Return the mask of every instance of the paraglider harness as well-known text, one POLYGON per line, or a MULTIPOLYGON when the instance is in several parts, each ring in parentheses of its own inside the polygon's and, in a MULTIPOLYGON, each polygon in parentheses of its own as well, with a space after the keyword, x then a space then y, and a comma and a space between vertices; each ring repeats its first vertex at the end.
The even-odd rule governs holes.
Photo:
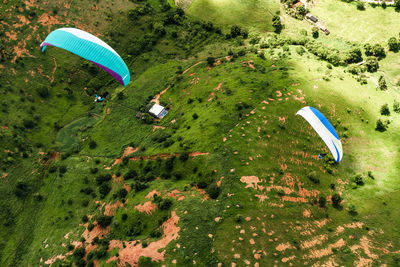
POLYGON ((318 155, 319 159, 323 159, 327 154, 326 153, 322 153, 318 155))
POLYGON ((102 95, 97 95, 96 93, 95 97, 96 95, 94 102, 103 102, 105 98, 108 94, 108 92, 106 92, 102 95))

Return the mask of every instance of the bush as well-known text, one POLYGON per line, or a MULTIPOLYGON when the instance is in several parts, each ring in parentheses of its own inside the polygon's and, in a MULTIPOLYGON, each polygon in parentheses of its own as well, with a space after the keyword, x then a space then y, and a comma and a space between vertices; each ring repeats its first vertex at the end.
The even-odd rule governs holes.
POLYGON ((138 175, 136 171, 132 169, 133 170, 129 170, 124 176, 124 179, 127 180, 132 179, 132 178, 136 179, 138 175))
POLYGON ((279 34, 282 30, 283 28, 283 24, 282 24, 279 16, 277 15, 275 15, 272 19, 272 25, 274 29, 274 32, 279 34))
POLYGON ((354 181, 356 184, 362 186, 360 185, 364 185, 363 178, 361 174, 358 174, 354 176, 354 181))
POLYGON ((353 216, 354 216, 358 215, 358 211, 357 213, 355 205, 351 204, 349 206, 348 213, 353 216))
POLYGON ((317 27, 312 27, 312 34, 313 38, 318 38, 319 36, 319 31, 317 27))
POLYGON ((373 56, 369 57, 368 56, 365 62, 365 66, 367 67, 368 72, 376 72, 379 68, 379 63, 377 58, 373 56))
POLYGON ((100 175, 96 177, 96 181, 97 185, 101 185, 106 182, 110 181, 112 178, 111 174, 103 174, 105 175, 100 175))
POLYGON ((215 62, 215 58, 213 57, 208 57, 207 59, 207 63, 209 66, 213 66, 215 62))
POLYGON ((93 140, 92 139, 89 143, 89 148, 91 149, 95 149, 97 147, 97 143, 93 140))
POLYGON ((100 227, 104 228, 110 225, 112 221, 113 217, 111 216, 99 215, 97 218, 97 222, 100 227))
POLYGON ((336 193, 332 195, 332 201, 333 205, 335 208, 339 208, 341 203, 343 199, 341 197, 338 193, 336 193))
POLYGON ((356 5, 358 10, 365 10, 365 7, 363 2, 357 2, 357 4, 356 5))
POLYGON ((311 171, 313 172, 308 173, 307 178, 311 181, 316 184, 319 184, 320 182, 319 178, 317 178, 317 175, 315 171, 311 171))
POLYGON ((160 210, 169 210, 173 203, 171 199, 167 198, 164 199, 160 202, 159 202, 158 206, 160 210))
POLYGON ((61 165, 60 167, 59 165, 59 171, 62 175, 63 174, 67 172, 67 167, 65 165, 61 165))
POLYGON ((38 89, 37 90, 38 95, 42 98, 48 98, 50 94, 50 92, 48 88, 46 87, 42 87, 38 89))
POLYGON ((391 37, 390 39, 389 37, 388 43, 389 51, 398 52, 400 48, 400 44, 398 39, 395 37, 391 37))
POLYGON ((88 222, 88 218, 87 215, 84 215, 82 218, 82 222, 84 223, 88 222))
POLYGON ((212 184, 208 187, 207 192, 213 200, 214 199, 218 198, 218 197, 220 193, 220 188, 214 183, 212 184))
POLYGON ((124 212, 121 216, 121 219, 124 221, 126 221, 128 217, 129 216, 125 213, 124 212))
POLYGON ((194 120, 198 119, 199 116, 195 113, 192 115, 192 117, 194 120))
POLYGON ((326 204, 326 198, 324 196, 320 195, 318 201, 318 203, 321 208, 325 208, 326 204))
POLYGON ((27 129, 31 129, 35 127, 36 125, 36 123, 32 120, 28 119, 24 119, 23 122, 23 126, 27 129))
POLYGON ((92 231, 94 227, 94 224, 92 223, 90 223, 87 228, 90 233, 91 229, 92 231))
POLYGON ((395 100, 393 104, 393 108, 394 112, 399 113, 400 113, 400 103, 395 100))
POLYGON ((387 90, 387 86, 386 81, 382 75, 381 75, 378 82, 379 88, 384 91, 385 90, 387 90))
POLYGON ((189 158, 189 153, 185 152, 181 154, 179 158, 182 162, 183 162, 187 161, 189 158))
POLYGON ((381 115, 389 116, 390 114, 390 112, 388 104, 385 104, 381 106, 380 111, 381 115))
POLYGON ((388 126, 387 127, 387 123, 385 123, 380 119, 378 119, 376 123, 376 127, 375 130, 378 131, 382 132, 386 131, 388 126))
POLYGON ((103 198, 111 191, 111 187, 108 184, 104 183, 99 187, 99 189, 100 197, 103 198))

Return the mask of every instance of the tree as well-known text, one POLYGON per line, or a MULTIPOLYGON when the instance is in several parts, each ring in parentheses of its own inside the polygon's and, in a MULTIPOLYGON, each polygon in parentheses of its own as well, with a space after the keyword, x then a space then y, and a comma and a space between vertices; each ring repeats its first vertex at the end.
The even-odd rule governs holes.
POLYGON ((364 185, 364 183, 363 178, 361 174, 357 174, 356 176, 355 174, 354 181, 356 184, 362 186, 360 185, 364 185))
POLYGON ((341 196, 337 193, 336 193, 332 195, 332 201, 333 205, 335 208, 339 208, 340 206, 340 202, 341 204, 342 200, 341 196))
POLYGON ((215 58, 213 57, 208 57, 207 59, 207 63, 209 66, 213 66, 215 62, 215 58))
POLYGON ((356 5, 358 10, 365 10, 365 7, 363 2, 357 2, 357 4, 356 5))
POLYGON ((320 195, 319 198, 318 203, 321 208, 325 208, 326 204, 326 198, 324 196, 320 195))
POLYGON ((376 72, 379 68, 379 63, 377 58, 373 56, 370 56, 369 58, 368 56, 365 62, 365 66, 367 67, 368 72, 376 72))
POLYGON ((375 130, 378 131, 382 132, 386 131, 388 126, 386 125, 388 124, 384 123, 381 119, 378 119, 376 123, 376 127, 375 130))
POLYGON ((104 228, 110 225, 112 221, 113 217, 111 216, 99 215, 97 219, 97 222, 100 227, 104 228))
POLYGON ((318 38, 319 36, 319 31, 317 27, 312 27, 312 34, 313 38, 318 38))
POLYGON ((233 39, 234 38, 241 35, 242 34, 242 30, 239 26, 235 25, 234 24, 231 28, 230 35, 233 39))
POLYGON ((385 90, 387 90, 387 86, 386 81, 382 75, 381 75, 378 82, 379 86, 380 89, 384 91, 385 90))
POLYGON ((381 116, 382 115, 389 116, 390 114, 390 112, 388 104, 387 103, 383 105, 382 105, 380 109, 381 116))
POLYGON ((214 183, 210 185, 209 186, 207 190, 208 195, 209 194, 212 199, 215 199, 219 196, 220 192, 220 188, 214 183))
POLYGON ((397 12, 399 12, 400 10, 400 0, 395 0, 394 3, 396 13, 397 12))
POLYGON ((347 53, 346 60, 345 58, 346 63, 356 63, 362 61, 362 54, 360 48, 356 47, 352 49, 347 53))
POLYGON ((275 15, 272 19, 272 25, 274 29, 274 32, 279 34, 282 30, 283 26, 283 24, 282 24, 279 16, 275 15))
POLYGON ((89 143, 89 148, 92 149, 96 148, 97 147, 97 143, 93 140, 92 139, 89 143))
POLYGON ((372 47, 373 55, 379 59, 381 59, 385 57, 386 55, 385 51, 383 46, 379 44, 376 44, 372 47))
POLYGON ((393 104, 393 108, 394 112, 399 113, 400 113, 400 103, 395 100, 393 104))
POLYGON ((397 38, 395 37, 391 37, 390 39, 389 37, 388 43, 389 51, 398 52, 400 48, 400 44, 397 38))
POLYGON ((307 9, 303 6, 305 5, 301 5, 297 7, 296 10, 299 14, 304 15, 307 13, 307 9))

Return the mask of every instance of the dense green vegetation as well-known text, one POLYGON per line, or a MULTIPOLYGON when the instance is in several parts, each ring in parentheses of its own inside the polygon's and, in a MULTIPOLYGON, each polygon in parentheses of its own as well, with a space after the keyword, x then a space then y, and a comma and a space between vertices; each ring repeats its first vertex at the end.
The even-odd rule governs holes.
POLYGON ((338 265, 386 264, 391 267, 399 263, 400 231, 398 204, 400 200, 398 174, 400 170, 398 142, 400 121, 398 53, 399 49, 399 30, 389 26, 399 20, 394 7, 374 7, 345 1, 325 0, 308 7, 331 31, 327 36, 304 19, 306 8, 292 7, 298 1, 175 1, 155 0, 139 1, 117 0, 112 2, 77 0, 53 2, 2 1, 0 24, 0 89, 2 96, 0 123, 0 266, 50 265, 63 266, 168 265, 188 266, 247 265, 338 265), (37 47, 50 31, 64 26, 81 28, 97 35, 112 46, 128 64, 133 81, 123 88, 108 74, 85 60, 60 49, 48 47, 42 54, 37 47), (329 152, 324 143, 302 118, 294 115, 298 109, 308 105, 318 108, 334 125, 343 143, 344 159, 337 165, 329 154, 321 160, 317 154, 329 152), (152 101, 159 101, 169 112, 162 120, 155 119, 148 114, 152 101), (93 103, 94 94, 100 92, 111 93, 103 103, 93 103))

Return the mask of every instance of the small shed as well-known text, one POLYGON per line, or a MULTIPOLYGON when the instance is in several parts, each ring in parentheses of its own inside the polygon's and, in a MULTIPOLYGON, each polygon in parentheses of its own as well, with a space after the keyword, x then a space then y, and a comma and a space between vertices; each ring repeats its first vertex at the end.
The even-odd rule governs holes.
POLYGON ((315 23, 319 20, 314 16, 312 14, 308 14, 307 13, 306 18, 315 23))
POLYGON ((150 114, 160 119, 164 117, 168 112, 166 111, 164 107, 158 104, 154 104, 150 109, 149 112, 150 114))

